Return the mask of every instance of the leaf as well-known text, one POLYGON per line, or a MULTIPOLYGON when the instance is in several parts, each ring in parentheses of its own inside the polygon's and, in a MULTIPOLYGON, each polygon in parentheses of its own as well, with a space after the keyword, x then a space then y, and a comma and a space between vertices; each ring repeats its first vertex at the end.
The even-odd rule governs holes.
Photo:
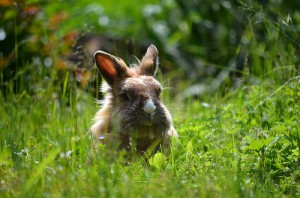
POLYGON ((159 153, 156 153, 153 157, 149 159, 149 164, 159 170, 161 170, 165 168, 166 166, 166 157, 161 152, 157 152, 159 153))
POLYGON ((256 151, 260 150, 264 147, 268 146, 274 139, 274 137, 270 137, 270 138, 258 140, 253 140, 247 148, 247 149, 252 150, 256 150, 256 151))
POLYGON ((192 155, 193 153, 193 145, 191 141, 187 144, 186 150, 188 154, 192 155))

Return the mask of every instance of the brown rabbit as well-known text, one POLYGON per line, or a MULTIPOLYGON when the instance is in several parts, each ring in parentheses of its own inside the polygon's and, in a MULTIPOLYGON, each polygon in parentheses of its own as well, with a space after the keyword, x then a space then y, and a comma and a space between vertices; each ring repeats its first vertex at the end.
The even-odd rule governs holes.
POLYGON ((149 149, 156 151, 161 148, 164 149, 169 148, 170 136, 177 137, 177 133, 173 126, 171 115, 168 110, 162 102, 160 98, 160 93, 162 88, 159 82, 154 78, 158 68, 158 53, 157 49, 154 45, 150 45, 145 55, 139 63, 140 64, 129 68, 122 59, 102 51, 98 51, 94 54, 97 67, 106 82, 102 86, 102 91, 106 94, 104 99, 100 103, 103 107, 95 114, 94 123, 91 128, 91 131, 96 140, 96 145, 103 142, 115 145, 120 149, 127 149, 133 146, 138 152, 143 153, 149 149))

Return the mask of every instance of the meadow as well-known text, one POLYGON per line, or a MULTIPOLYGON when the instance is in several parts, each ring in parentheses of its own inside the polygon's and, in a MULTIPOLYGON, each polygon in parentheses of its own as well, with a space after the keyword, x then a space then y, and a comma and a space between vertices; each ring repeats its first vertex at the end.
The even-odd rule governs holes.
MULTIPOLYGON (((100 196, 111 197, 193 197, 197 196, 206 197, 280 197, 286 195, 299 195, 299 181, 300 177, 299 164, 299 124, 300 108, 299 104, 300 90, 300 80, 298 76, 292 78, 282 85, 272 81, 260 81, 254 85, 248 85, 222 95, 216 94, 211 94, 200 100, 189 100, 183 103, 167 103, 173 115, 176 128, 180 136, 178 140, 173 141, 171 152, 169 157, 159 153, 146 159, 136 156, 128 162, 122 153, 112 158, 104 145, 100 154, 92 157, 93 163, 88 163, 91 146, 91 137, 89 133, 89 128, 94 114, 98 108, 93 99, 86 93, 75 88, 71 98, 65 97, 60 102, 50 88, 33 97, 25 93, 11 96, 5 99, 1 95, 1 167, 1 197, 96 197, 100 196)), ((163 94, 163 100, 168 101, 168 92, 163 94)))
MULTIPOLYGON (((119 2, 121 8, 118 12, 110 1, 103 1, 101 5, 94 1, 66 1, 55 4, 44 2, 32 2, 21 4, 18 11, 8 2, 0 2, 4 13, 0 31, 0 85, 0 197, 300 197, 300 109, 299 42, 300 12, 296 10, 298 3, 293 1, 286 2, 272 1, 263 3, 251 1, 242 1, 202 0, 206 6, 199 6, 196 1, 156 1, 138 2, 135 8, 129 0, 119 2), (94 32, 111 35, 136 44, 134 51, 139 52, 139 43, 154 43, 160 52, 161 69, 157 78, 163 85, 162 99, 171 113, 180 138, 172 140, 170 154, 158 153, 141 157, 133 151, 129 153, 112 151, 104 145, 98 146, 98 155, 91 155, 92 138, 89 130, 94 116, 99 107, 95 98, 100 98, 98 72, 93 64, 82 68, 80 79, 76 76, 79 67, 69 67, 66 58, 72 51, 76 34, 81 30, 85 32, 76 36, 88 35, 94 32), (60 13, 62 7, 67 8, 60 13)), ((124 59, 129 60, 120 51, 130 54, 127 47, 120 48, 117 44, 112 52, 124 59)))

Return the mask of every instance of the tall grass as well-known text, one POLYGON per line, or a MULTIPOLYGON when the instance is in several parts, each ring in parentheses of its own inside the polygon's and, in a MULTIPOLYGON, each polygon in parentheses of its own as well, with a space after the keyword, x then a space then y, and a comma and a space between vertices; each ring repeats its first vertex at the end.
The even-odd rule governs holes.
MULTIPOLYGON (((181 86, 164 90, 163 99, 171 111, 180 140, 173 141, 170 156, 165 156, 159 153, 146 159, 136 156, 128 160, 123 152, 115 155, 103 145, 98 148, 100 151, 98 155, 90 156, 92 139, 89 130, 93 116, 98 109, 92 93, 79 87, 71 72, 61 72, 25 62, 18 70, 14 78, 6 83, 0 95, 0 197, 146 197, 268 197, 299 196, 300 164, 299 160, 300 152, 300 120, 300 81, 297 60, 295 54, 298 44, 280 29, 264 20, 270 41, 274 41, 273 47, 267 45, 258 38, 252 21, 246 29, 243 36, 248 42, 246 46, 243 39, 236 52, 243 48, 251 49, 251 62, 245 63, 239 85, 234 87, 230 71, 213 93, 208 92, 198 98, 188 97, 184 100, 176 100, 173 96, 181 93, 181 86), (291 42, 297 45, 280 45, 291 42), (13 91, 16 85, 18 92, 13 91)), ((159 77, 166 87, 171 87, 174 82, 165 75, 159 77)), ((94 89, 90 83, 86 90, 94 89)), ((2 72, 0 76, 2 83, 4 76, 2 72)), ((181 79, 186 85, 188 80, 181 79)), ((238 57, 233 57, 234 63, 238 57)))
POLYGON ((173 103, 170 108, 174 117, 175 125, 180 135, 179 141, 174 141, 172 145, 172 155, 165 158, 158 155, 150 157, 150 164, 138 157, 129 161, 125 160, 122 154, 116 156, 112 159, 105 147, 98 148, 104 150, 98 155, 93 157, 92 163, 88 163, 91 144, 89 128, 93 116, 97 108, 92 97, 87 93, 79 89, 69 80, 70 76, 66 75, 62 95, 58 98, 49 84, 43 92, 33 96, 24 92, 18 95, 12 94, 0 97, 1 103, 0 109, 1 153, 0 157, 1 195, 5 197, 15 196, 19 197, 38 196, 66 196, 70 197, 95 196, 117 196, 142 197, 149 196, 158 197, 207 196, 211 197, 220 196, 230 197, 235 196, 266 196, 299 195, 299 147, 300 143, 299 128, 299 116, 300 108, 298 103, 300 95, 299 76, 292 78, 283 85, 264 79, 258 84, 247 85, 228 92, 223 96, 216 94, 212 94, 205 97, 200 101, 191 100, 186 106, 181 103, 173 103))

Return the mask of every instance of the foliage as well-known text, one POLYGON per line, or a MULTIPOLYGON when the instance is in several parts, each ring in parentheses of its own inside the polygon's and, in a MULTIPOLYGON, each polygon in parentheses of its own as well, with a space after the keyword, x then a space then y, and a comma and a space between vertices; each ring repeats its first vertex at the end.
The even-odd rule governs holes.
MULTIPOLYGON (((37 70, 45 76, 51 76, 53 68, 59 73, 56 77, 57 87, 62 87, 62 83, 66 70, 77 72, 76 62, 70 61, 69 57, 77 40, 85 36, 97 34, 120 40, 125 44, 122 48, 127 48, 130 42, 133 46, 132 54, 142 55, 141 46, 155 43, 160 50, 162 70, 168 72, 171 77, 180 75, 184 79, 189 78, 189 83, 180 85, 182 89, 188 89, 181 97, 187 97, 191 95, 203 95, 209 91, 216 91, 228 76, 231 81, 227 86, 239 86, 239 78, 248 75, 262 76, 268 74, 272 69, 293 66, 292 70, 298 70, 299 60, 299 33, 300 15, 298 10, 299 2, 295 1, 286 2, 282 1, 238 1, 214 0, 192 1, 172 0, 164 1, 150 0, 137 2, 127 1, 117 2, 120 9, 115 9, 115 4, 110 1, 101 1, 101 3, 90 0, 86 1, 61 1, 55 4, 45 1, 20 1, 14 5, 11 0, 2 3, 1 11, 2 15, 0 34, 7 36, 0 39, 1 51, 0 55, 1 81, 2 91, 6 91, 7 87, 11 87, 16 93, 25 89, 34 92, 35 88, 32 84, 37 81, 47 81, 31 75, 37 70)), ((93 80, 91 71, 87 67, 80 76, 75 78, 85 87, 89 81, 93 80)), ((118 54, 119 45, 113 41, 114 51, 118 54)), ((94 46, 92 54, 101 46, 94 46)), ((89 56, 85 64, 91 61, 93 57, 89 56)), ((80 43, 80 49, 85 45, 80 43)), ((81 51, 77 56, 82 56, 81 51)))
MULTIPOLYGON (((56 88, 61 90, 64 77, 67 71, 75 71, 78 69, 75 64, 70 61, 68 57, 71 53, 72 47, 76 44, 76 40, 82 36, 94 32, 101 34, 108 34, 115 37, 135 35, 139 35, 137 28, 140 29, 142 25, 142 20, 139 24, 135 19, 139 19, 139 10, 143 5, 142 1, 133 7, 131 1, 123 1, 118 3, 124 8, 116 11, 114 5, 109 1, 104 1, 98 4, 93 1, 62 1, 54 4, 46 1, 37 1, 31 2, 21 1, 15 2, 10 1, 0 2, 1 20, 0 24, 1 26, 0 31, 1 35, 0 42, 0 68, 1 74, 0 79, 1 91, 5 93, 12 91, 18 93, 24 90, 34 93, 38 89, 33 85, 37 82, 47 81, 50 76, 54 77, 54 81, 57 81, 56 88), (126 19, 120 20, 121 16, 126 16, 126 19), (54 69, 57 74, 54 76, 52 74, 54 69), (135 20, 135 26, 131 25, 133 20, 135 20), (41 80, 40 77, 47 77, 41 80), (126 25, 126 31, 123 30, 126 25), (130 13, 128 17, 126 13, 130 13), (38 75, 34 75, 37 71, 38 75), (62 7, 67 9, 61 9, 62 7)), ((91 71, 86 76, 87 82, 81 81, 85 86, 90 79, 91 71)))
MULTIPOLYGON (((144 197, 148 196, 163 197, 167 194, 172 197, 193 196, 214 196, 238 197, 299 195, 299 181, 300 177, 299 150, 300 141, 299 130, 299 107, 300 80, 298 76, 290 79, 282 87, 263 79, 260 84, 248 85, 229 92, 224 96, 217 94, 208 95, 201 101, 191 101, 181 105, 173 104, 171 108, 176 127, 180 135, 179 141, 173 141, 170 156, 165 156, 160 153, 149 157, 149 161, 139 157, 134 157, 129 161, 125 159, 123 154, 112 156, 105 147, 101 147, 102 152, 98 155, 89 157, 91 141, 88 131, 92 117, 97 108, 87 93, 79 90, 60 101, 52 95, 51 91, 42 93, 39 97, 32 97, 26 93, 11 96, 7 101, 1 95, 1 133, 0 146, 1 151, 0 160, 1 195, 5 197, 15 196, 20 197, 33 195, 46 196, 124 196, 144 197)), ((65 87, 74 87, 69 82, 65 87)), ((164 99, 170 96, 163 94, 164 99)))
POLYGON ((61 1, 56 4, 46 1, 20 1, 16 4, 9 0, 1 1, 0 54, 0 197, 60 196, 75 197, 166 197, 266 197, 299 196, 300 171, 299 152, 300 139, 299 126, 300 109, 299 46, 299 26, 300 18, 297 1, 231 1, 219 0, 187 1, 177 0, 137 2, 133 6, 131 0, 118 1, 119 10, 111 1, 61 1), (76 75, 77 67, 68 60, 76 38, 94 32, 108 35, 137 43, 155 43, 160 50, 162 72, 158 77, 167 88, 174 85, 175 89, 164 89, 162 99, 168 104, 180 137, 173 141, 169 155, 157 154, 142 158, 134 154, 129 160, 125 153, 112 154, 105 146, 99 147, 100 155, 91 155, 91 140, 89 129, 93 116, 98 108, 93 100, 91 76, 96 77, 96 71, 86 71, 78 85, 76 75))

